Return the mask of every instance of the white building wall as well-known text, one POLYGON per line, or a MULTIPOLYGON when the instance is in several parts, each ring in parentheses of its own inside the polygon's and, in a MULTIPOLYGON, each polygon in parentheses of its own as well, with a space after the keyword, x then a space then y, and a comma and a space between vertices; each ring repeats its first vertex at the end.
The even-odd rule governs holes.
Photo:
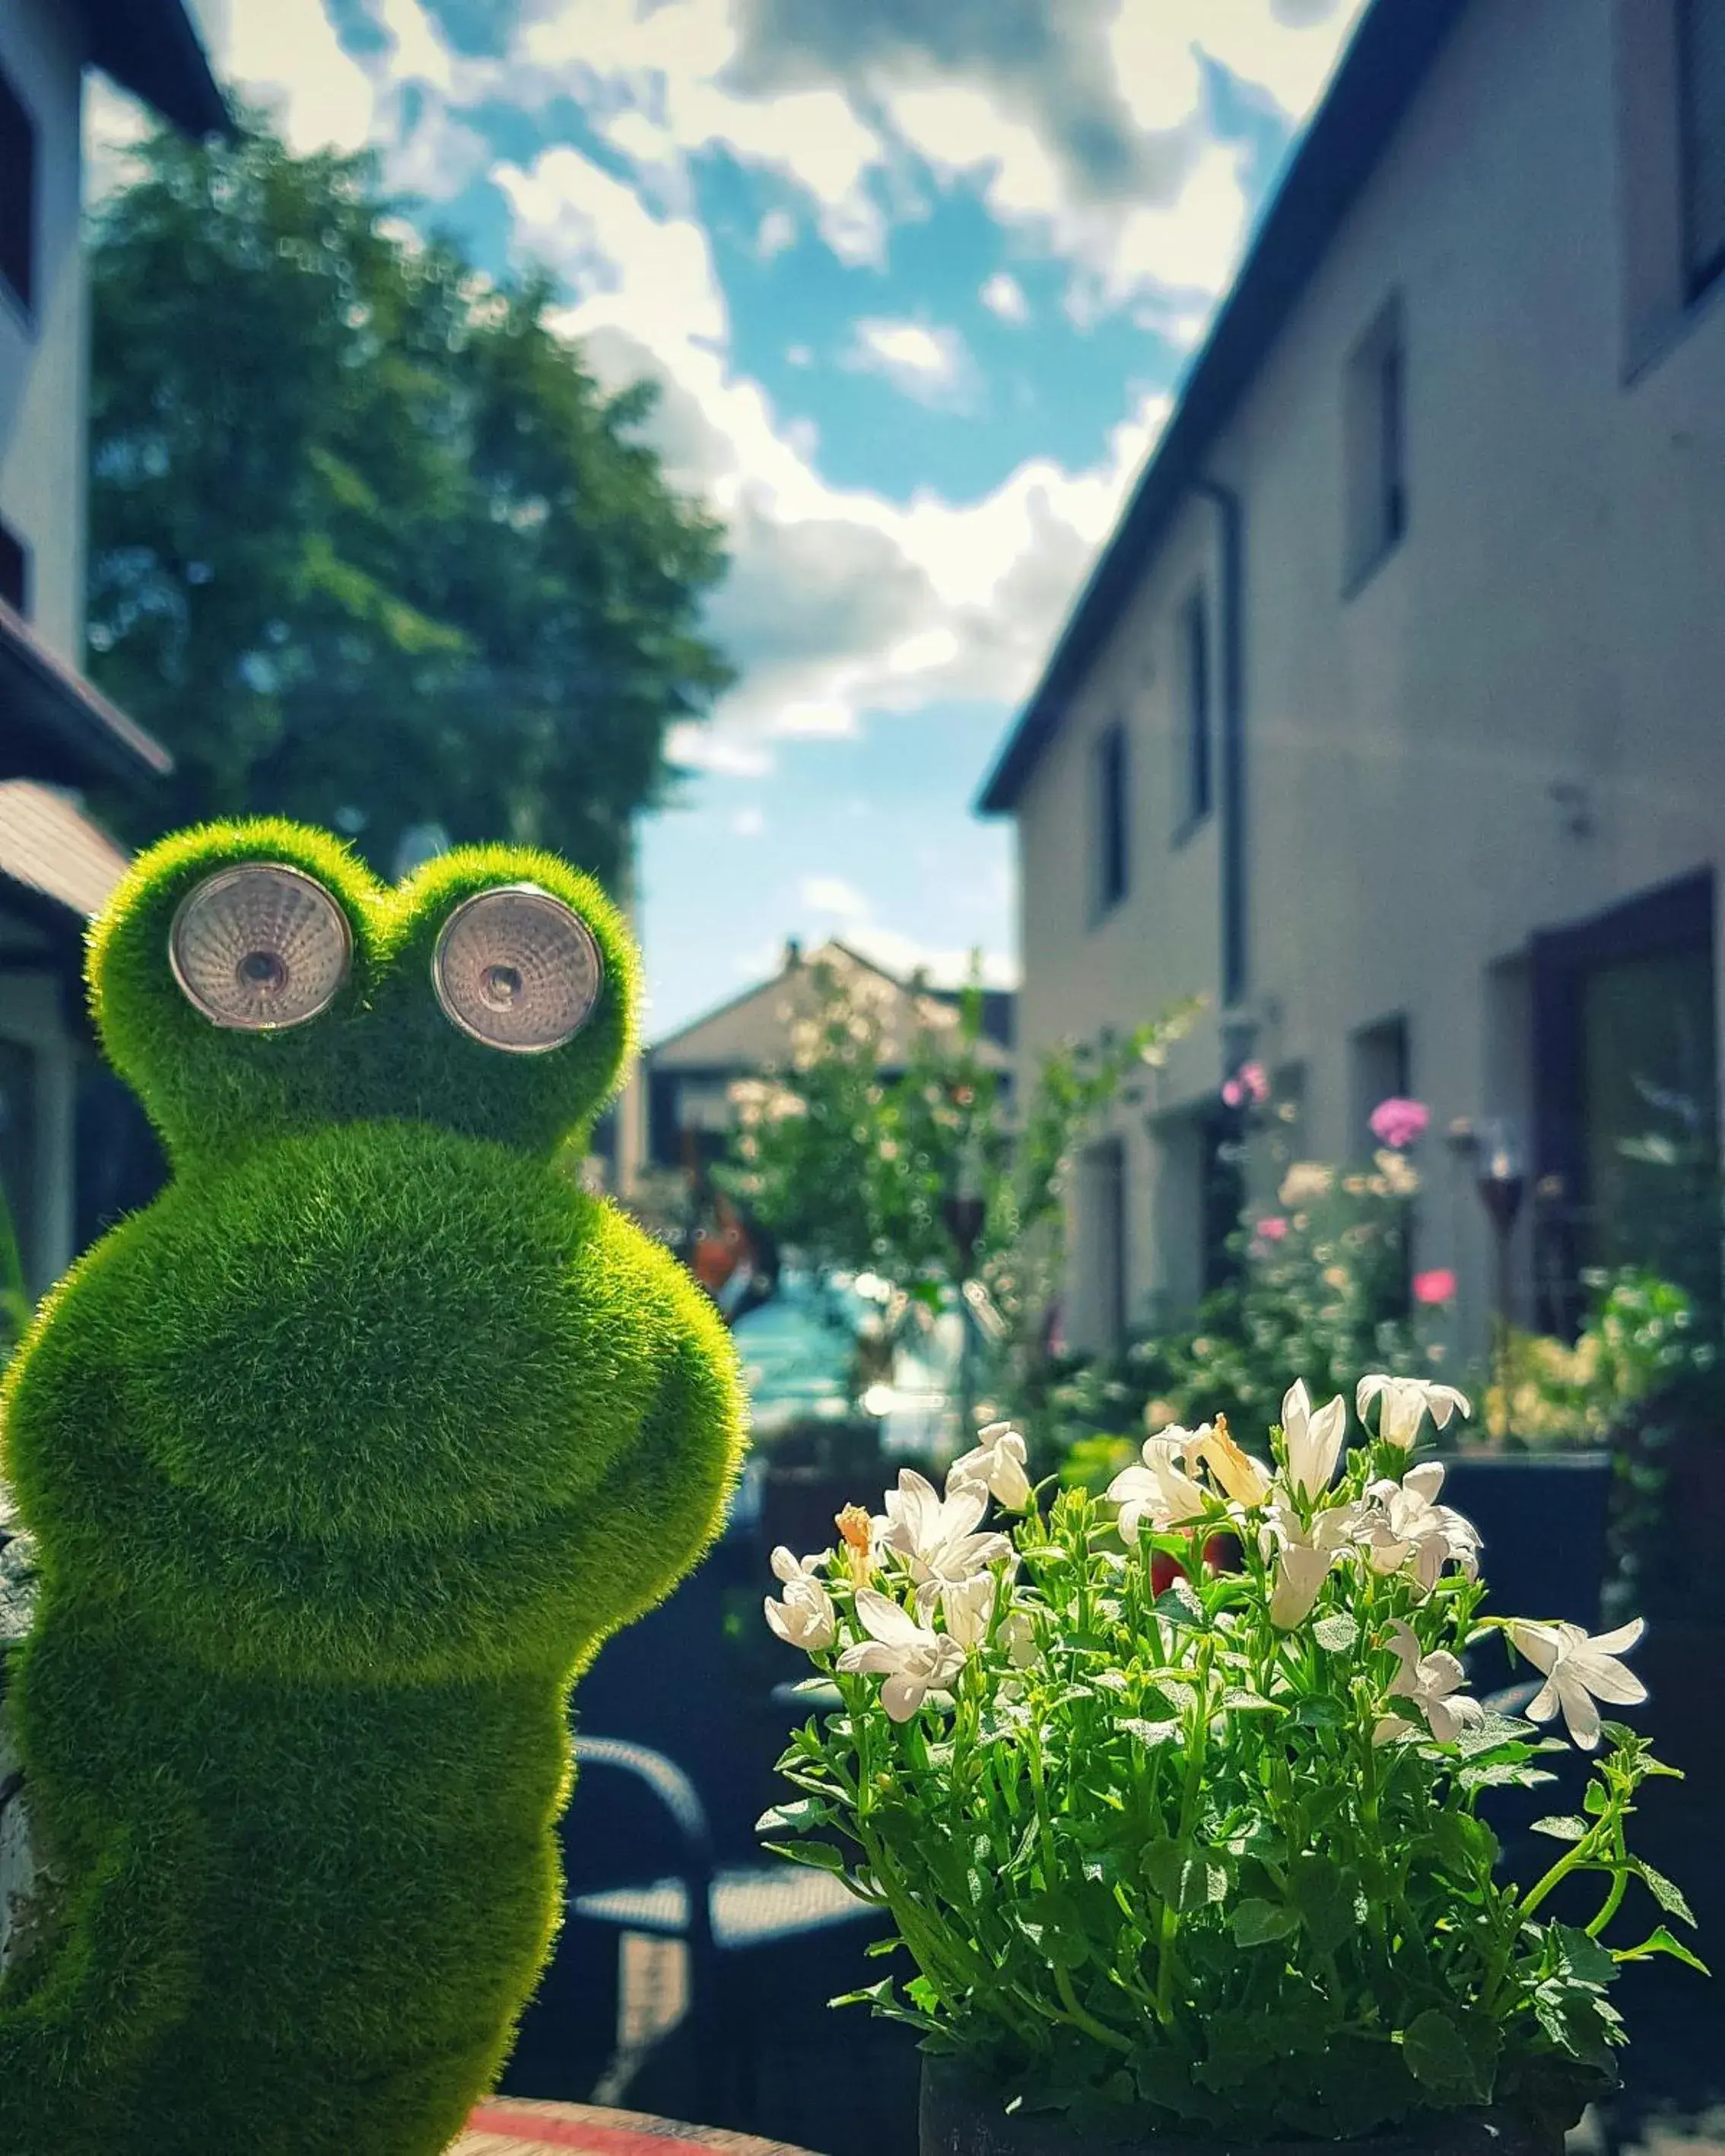
MULTIPOLYGON (((1397 1011, 1408 1017, 1414 1086, 1435 1119, 1528 1109, 1512 971, 1529 938, 1721 857, 1725 784, 1725 303, 1666 315, 1649 352, 1647 289, 1668 289, 1638 189, 1660 162, 1629 85, 1613 0, 1475 0, 1210 462, 1246 502, 1245 716, 1251 989, 1264 1062, 1305 1065, 1307 1150, 1332 1158, 1352 1152, 1348 1035, 1397 1011), (1352 597, 1344 597, 1343 377, 1356 343, 1394 295, 1404 309, 1409 523, 1401 543, 1352 597)), ((1025 1046, 1123 1022, 1182 993, 1216 990, 1219 929, 1214 822, 1177 852, 1157 792, 1172 766, 1173 614, 1214 534, 1206 504, 1191 504, 1026 787, 1020 806, 1025 1046), (1140 776, 1132 891, 1115 916, 1091 929, 1083 903, 1088 737, 1120 710, 1130 715, 1140 776)), ((1470 1286, 1466 1331, 1483 1325, 1486 1254, 1480 1207, 1439 1144, 1428 1142, 1420 1261, 1455 1265, 1470 1286)), ((1136 1190, 1131 1301, 1141 1314, 1190 1274, 1148 1188, 1136 1190)), ((1163 1106, 1196 1105, 1216 1087, 1220 1047, 1209 1024, 1170 1066, 1163 1106)), ((1620 0, 1633 36, 1668 0, 1620 0)), ((1074 1332, 1085 1331, 1086 1282, 1073 1281, 1074 1332)))
POLYGON ((31 550, 32 624, 54 652, 75 665, 82 657, 85 475, 85 283, 80 234, 84 30, 80 11, 60 0, 7 0, 0 8, 0 64, 31 115, 37 131, 37 208, 33 305, 28 314, 0 287, 0 517, 31 550))

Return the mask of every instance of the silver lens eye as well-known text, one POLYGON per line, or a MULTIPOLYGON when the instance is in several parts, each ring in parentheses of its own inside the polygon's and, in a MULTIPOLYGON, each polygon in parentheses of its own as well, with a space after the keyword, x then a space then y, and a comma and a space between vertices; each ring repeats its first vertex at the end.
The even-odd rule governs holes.
POLYGON ((353 938, 347 916, 328 892, 307 874, 285 865, 259 863, 218 872, 198 886, 177 908, 169 932, 169 958, 176 980, 193 1006, 218 1027, 249 1031, 278 1030, 302 1024, 322 1014, 334 1000, 349 975, 353 938))
POLYGON ((602 955, 588 927, 568 906, 535 886, 520 885, 480 892, 454 908, 439 936, 433 962, 434 986, 444 1012, 461 1031, 485 1045, 514 1053, 542 1053, 565 1045, 584 1026, 598 1000, 603 978, 602 955))

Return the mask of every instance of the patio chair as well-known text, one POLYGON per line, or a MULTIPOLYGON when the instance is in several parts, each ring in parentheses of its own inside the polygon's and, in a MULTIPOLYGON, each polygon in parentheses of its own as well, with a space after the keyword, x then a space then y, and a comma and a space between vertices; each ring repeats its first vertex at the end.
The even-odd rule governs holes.
POLYGON ((706 1813, 691 1779, 663 1754, 628 1740, 588 1735, 577 1738, 578 1789, 562 1828, 569 1882, 565 1943, 575 1946, 584 1933, 618 1942, 625 1933, 680 1942, 684 1950, 686 2007, 677 2029, 689 2058, 698 2117, 707 2122, 752 2127, 757 2108, 761 2040, 768 2020, 783 2030, 859 1974, 865 1928, 886 1929, 882 1918, 850 1895, 832 1875, 765 1855, 747 1862, 715 1862, 706 1813))

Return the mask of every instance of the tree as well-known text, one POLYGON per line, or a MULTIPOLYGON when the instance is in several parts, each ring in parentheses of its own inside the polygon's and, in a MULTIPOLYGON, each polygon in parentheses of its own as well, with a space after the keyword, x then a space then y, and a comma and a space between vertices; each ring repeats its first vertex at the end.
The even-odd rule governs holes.
POLYGON ((820 1268, 883 1276, 906 1306, 935 1310, 962 1291, 996 1351, 998 1388, 1027 1417, 1037 1414, 1048 1383, 1044 1325, 1065 1265, 1065 1188, 1076 1150, 1189 1028, 1199 1007, 1191 1002, 1095 1050, 1062 1043, 1044 1052, 1022 1111, 1013 1112, 981 1050, 981 993, 973 987, 961 1004, 957 1024, 931 1019, 916 1033, 902 1070, 882 1071, 887 996, 875 976, 824 962, 809 968, 791 1015, 791 1065, 732 1087, 738 1120, 716 1179, 765 1226, 820 1268), (968 1219, 952 1202, 968 1196, 974 1202, 968 1219))
POLYGON ((493 286, 448 239, 422 239, 397 215, 367 157, 294 156, 254 117, 235 144, 194 146, 165 131, 143 145, 141 176, 100 210, 94 228, 90 661, 98 681, 174 751, 176 776, 146 807, 109 804, 131 836, 213 814, 275 810, 347 829, 386 874, 407 828, 435 822, 454 837, 542 841, 611 880, 623 862, 629 819, 661 786, 667 726, 703 711, 732 676, 700 628, 701 602, 724 571, 721 526, 670 486, 638 430, 652 408, 649 385, 605 395, 553 326, 553 284, 540 273, 493 286))

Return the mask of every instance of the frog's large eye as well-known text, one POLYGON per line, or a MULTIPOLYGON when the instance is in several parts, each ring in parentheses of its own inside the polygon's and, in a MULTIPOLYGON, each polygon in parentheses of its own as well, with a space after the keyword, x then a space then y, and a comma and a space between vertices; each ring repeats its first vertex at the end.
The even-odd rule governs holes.
POLYGON ((353 942, 347 916, 322 886, 296 867, 259 862, 218 872, 197 886, 178 906, 169 931, 169 960, 176 981, 195 1009, 218 1027, 249 1031, 277 1030, 303 1024, 328 1009, 349 975, 353 942))
POLYGON ((600 951, 584 921, 567 904, 534 886, 524 883, 480 892, 454 909, 439 936, 433 958, 434 987, 445 1014, 459 1029, 485 1045, 515 1053, 542 1053, 563 1045, 584 1026, 598 1000, 604 974, 600 951))

